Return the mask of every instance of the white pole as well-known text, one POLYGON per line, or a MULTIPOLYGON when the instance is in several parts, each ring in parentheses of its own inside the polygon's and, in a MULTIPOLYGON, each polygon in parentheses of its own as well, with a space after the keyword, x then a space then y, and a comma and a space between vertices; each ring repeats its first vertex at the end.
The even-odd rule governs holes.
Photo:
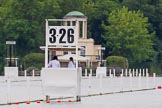
POLYGON ((76 31, 77 29, 76 34, 77 32, 76 41, 76 66, 78 69, 78 39, 80 34, 79 31, 79 22, 80 21, 76 20, 76 31))
POLYGON ((121 75, 123 78, 123 70, 124 72, 123 68, 122 71, 121 75))
POLYGON ((149 77, 148 68, 146 68, 146 77, 149 77))
POLYGON ((129 69, 129 76, 131 76, 131 69, 129 69))
POLYGON ((90 73, 92 77, 92 69, 90 69, 90 73))
MULTIPOLYGON (((78 20, 75 20, 76 24, 75 27, 76 27, 76 49, 75 49, 76 54, 75 55, 76 55, 76 68, 78 69, 78 38, 79 38, 80 32, 79 32, 79 21, 78 20)), ((76 96, 77 99, 76 99, 77 101, 81 101, 81 99, 80 96, 76 96)), ((82 89, 79 87, 78 89, 82 89)), ((78 90, 79 92, 80 90, 78 90)), ((78 94, 79 95, 80 93, 78 94)), ((80 86, 80 84, 79 85, 80 86)), ((79 81, 80 81, 80 80, 79 81)), ((80 83, 80 82, 79 83, 80 83)))
POLYGON ((24 76, 26 79, 27 74, 26 70, 24 70, 24 76))
POLYGON ((48 38, 48 20, 46 18, 46 39, 45 37, 46 41, 45 46, 46 44, 45 49, 45 66, 47 69, 48 65, 48 40, 47 42, 48 38))
POLYGON ((127 69, 125 69, 125 76, 127 77, 128 76, 127 71, 127 69))
POLYGON ((153 77, 155 78, 156 77, 156 73, 153 73, 153 77))
POLYGON ((87 77, 87 69, 85 69, 85 77, 87 77))
POLYGON ((112 77, 111 73, 111 69, 109 69, 109 73, 110 79, 112 77))
MULTIPOLYGON (((76 24, 75 26, 76 28, 76 50, 75 48, 76 55, 75 53, 76 57, 76 67, 78 70, 78 39, 80 34, 79 29, 79 21, 77 20, 75 20, 76 24)), ((79 96, 80 94, 80 89, 82 88, 79 87, 78 90, 79 88, 78 92, 79 90, 78 96, 76 96, 76 101, 81 101, 81 97, 79 96)), ((79 79, 79 83, 81 82, 81 79, 79 79)), ((79 86, 82 86, 80 85, 80 83, 79 86)))
POLYGON ((139 69, 139 77, 141 77, 141 69, 139 69))
POLYGON ((113 77, 115 77, 115 69, 113 69, 113 77))
POLYGON ((145 69, 143 69, 143 78, 145 75, 145 69))
POLYGON ((136 69, 136 77, 138 77, 138 69, 136 69))
POLYGON ((35 75, 35 70, 33 68, 32 72, 32 76, 34 79, 35 75))
POLYGON ((133 78, 135 76, 135 72, 133 67, 132 74, 133 78))

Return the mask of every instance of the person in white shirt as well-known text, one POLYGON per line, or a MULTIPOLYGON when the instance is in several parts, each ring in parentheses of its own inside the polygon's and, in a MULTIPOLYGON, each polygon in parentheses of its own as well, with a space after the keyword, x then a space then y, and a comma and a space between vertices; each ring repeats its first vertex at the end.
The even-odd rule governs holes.
POLYGON ((48 67, 51 68, 49 67, 54 68, 60 68, 60 62, 58 60, 57 56, 54 56, 52 60, 52 61, 49 62, 48 67))
POLYGON ((68 68, 75 68, 75 63, 74 65, 73 57, 70 57, 69 60, 70 60, 68 64, 68 68))

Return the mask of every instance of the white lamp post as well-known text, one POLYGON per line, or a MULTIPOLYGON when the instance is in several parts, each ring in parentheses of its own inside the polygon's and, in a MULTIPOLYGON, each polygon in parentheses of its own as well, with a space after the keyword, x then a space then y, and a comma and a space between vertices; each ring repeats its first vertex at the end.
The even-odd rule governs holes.
MULTIPOLYGON (((9 52, 7 52, 7 57, 9 53, 9 59, 10 57, 9 62, 9 67, 11 67, 12 63, 11 65, 11 61, 13 54, 13 47, 16 43, 16 41, 6 41, 6 45, 10 46, 9 47, 9 52)), ((7 50, 8 50, 8 49, 7 48, 7 50)), ((8 61, 7 60, 7 62, 8 62, 8 61)))

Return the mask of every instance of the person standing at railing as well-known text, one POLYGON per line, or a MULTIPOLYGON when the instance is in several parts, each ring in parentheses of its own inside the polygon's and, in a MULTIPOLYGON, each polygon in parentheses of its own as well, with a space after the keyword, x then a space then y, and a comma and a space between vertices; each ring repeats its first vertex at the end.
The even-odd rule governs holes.
POLYGON ((48 67, 51 68, 49 67, 54 68, 60 68, 60 62, 58 60, 57 56, 54 56, 50 62, 49 61, 48 67))
POLYGON ((75 68, 75 66, 74 62, 73 57, 70 57, 69 60, 70 60, 68 64, 68 68, 75 68))

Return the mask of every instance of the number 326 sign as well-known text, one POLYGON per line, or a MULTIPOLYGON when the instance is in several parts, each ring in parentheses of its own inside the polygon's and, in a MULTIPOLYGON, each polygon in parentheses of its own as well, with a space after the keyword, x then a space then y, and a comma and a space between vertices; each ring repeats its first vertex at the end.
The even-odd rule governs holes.
POLYGON ((76 37, 77 39, 76 32, 76 27, 74 26, 49 26, 47 31, 47 35, 46 40, 47 38, 47 44, 50 45, 76 45, 76 37))

